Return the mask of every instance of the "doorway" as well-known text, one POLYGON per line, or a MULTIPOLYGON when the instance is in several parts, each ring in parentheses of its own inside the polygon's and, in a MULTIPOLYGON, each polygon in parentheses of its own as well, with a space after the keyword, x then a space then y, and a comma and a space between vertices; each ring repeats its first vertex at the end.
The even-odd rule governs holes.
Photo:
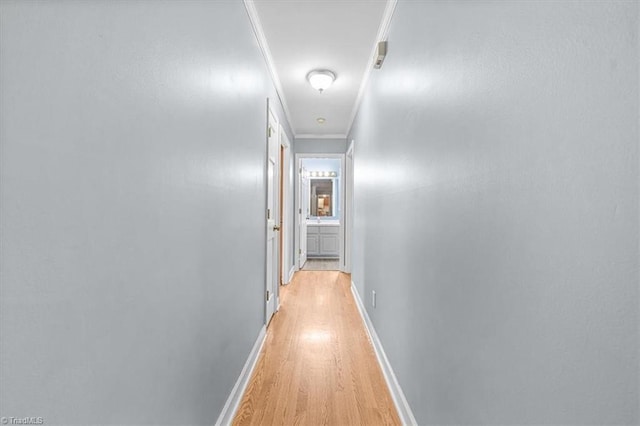
POLYGON ((345 154, 309 154, 301 153, 296 155, 295 163, 298 172, 297 185, 296 212, 297 210, 295 247, 296 259, 297 270, 345 270, 345 175, 345 154))
POLYGON ((273 314, 279 310, 280 297, 279 286, 289 283, 294 272, 292 251, 293 241, 293 219, 290 213, 293 208, 291 193, 292 181, 290 143, 287 135, 267 101, 267 144, 266 169, 266 242, 265 295, 265 324, 268 326, 273 314))
POLYGON ((278 208, 280 203, 279 184, 279 125, 276 116, 271 109, 267 99, 267 144, 266 167, 266 262, 265 289, 265 324, 268 326, 271 319, 278 307, 278 278, 279 262, 278 258, 280 253, 278 231, 280 231, 280 222, 278 208))

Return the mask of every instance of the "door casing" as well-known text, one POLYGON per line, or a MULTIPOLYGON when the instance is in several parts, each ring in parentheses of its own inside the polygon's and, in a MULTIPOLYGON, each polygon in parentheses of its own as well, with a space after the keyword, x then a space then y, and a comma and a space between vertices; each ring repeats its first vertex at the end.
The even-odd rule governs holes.
POLYGON ((280 267, 282 272, 281 280, 281 284, 286 284, 290 282, 294 271, 293 250, 293 226, 294 222, 293 207, 293 199, 291 191, 292 181, 292 173, 291 146, 287 135, 282 125, 280 125, 280 145, 281 155, 280 159, 281 163, 280 188, 281 206, 280 211, 281 227, 280 236, 281 252, 280 267))
POLYGON ((302 225, 301 221, 304 220, 306 225, 306 216, 299 214, 299 210, 305 211, 306 207, 302 205, 302 197, 300 196, 301 180, 301 160, 305 158, 317 158, 340 159, 341 165, 340 194, 340 205, 342 206, 339 217, 340 225, 339 233, 340 237, 339 250, 340 266, 340 270, 345 272, 345 213, 347 206, 345 202, 345 184, 346 180, 345 171, 345 154, 341 153, 295 153, 296 196, 297 195, 295 203, 296 221, 295 250, 296 268, 298 271, 301 267, 299 260, 300 258, 301 237, 300 226, 302 225))
POLYGON ((344 207, 345 218, 344 235, 345 241, 344 245, 345 249, 344 253, 345 253, 343 264, 343 272, 351 273, 352 265, 352 252, 353 230, 354 208, 354 198, 353 194, 354 184, 354 140, 351 140, 345 156, 345 168, 344 172, 345 182, 345 209, 344 207))
POLYGON ((270 320, 279 307, 278 294, 279 287, 278 282, 279 258, 279 243, 278 228, 280 221, 279 202, 279 159, 280 155, 279 126, 277 117, 270 107, 267 99, 267 143, 265 172, 266 176, 266 207, 265 211, 266 225, 265 294, 265 323, 268 327, 270 320))

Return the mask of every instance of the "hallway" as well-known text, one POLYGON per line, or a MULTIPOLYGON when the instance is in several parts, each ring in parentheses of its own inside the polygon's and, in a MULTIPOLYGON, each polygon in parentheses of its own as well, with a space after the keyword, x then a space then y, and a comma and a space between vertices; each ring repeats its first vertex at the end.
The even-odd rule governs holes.
POLYGON ((296 273, 291 284, 281 287, 281 308, 271 321, 263 349, 234 421, 234 425, 294 424, 299 425, 381 424, 399 425, 400 422, 350 289, 350 275, 334 271, 305 271, 296 273))
POLYGON ((0 423, 62 425, 313 425, 640 425, 640 14, 639 0, 341 0, 250 0, 44 1, 0 0, 0 423), (323 258, 336 258, 341 272, 298 270, 325 267, 323 258), (299 160, 338 159, 341 167, 304 163, 299 160))

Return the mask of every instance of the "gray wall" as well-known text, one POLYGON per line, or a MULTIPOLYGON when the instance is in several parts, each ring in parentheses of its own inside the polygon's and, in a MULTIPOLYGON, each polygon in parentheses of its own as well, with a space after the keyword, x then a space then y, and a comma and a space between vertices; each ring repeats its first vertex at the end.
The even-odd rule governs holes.
POLYGON ((47 424, 214 424, 263 324, 266 97, 277 99, 242 2, 183 1, 155 2, 36 2, 2 1, 0 12, 0 160, 1 268, 0 416, 42 416, 47 424))
POLYGON ((638 168, 638 4, 634 2, 465 2, 400 1, 391 24, 388 56, 382 70, 375 71, 350 137, 355 139, 356 185, 356 222, 353 277, 419 424, 638 424, 639 335, 638 168), (377 290, 377 308, 371 308, 371 290, 377 290))
POLYGON ((347 148, 346 143, 346 139, 296 139, 294 143, 294 149, 295 153, 345 153, 347 148))

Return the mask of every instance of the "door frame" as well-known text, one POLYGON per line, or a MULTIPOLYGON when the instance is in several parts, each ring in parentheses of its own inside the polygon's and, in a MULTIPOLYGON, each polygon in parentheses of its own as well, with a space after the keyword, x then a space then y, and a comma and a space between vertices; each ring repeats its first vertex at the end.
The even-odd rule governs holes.
POLYGON ((296 214, 296 225, 297 237, 294 238, 294 251, 296 255, 294 261, 297 270, 300 270, 301 268, 306 262, 308 254, 308 245, 306 241, 307 235, 308 233, 306 227, 302 227, 303 217, 304 215, 304 222, 306 222, 308 210, 308 204, 307 197, 303 196, 304 190, 309 190, 309 186, 308 177, 304 178, 304 172, 307 170, 299 163, 297 173, 297 189, 295 193, 298 198, 297 207, 294 213, 296 214), (302 205, 305 199, 304 208, 302 205), (295 248, 297 245, 297 251, 295 248), (304 250, 302 249, 304 245, 304 250))
MULTIPOLYGON (((299 194, 300 180, 301 160, 305 158, 316 158, 339 159, 341 166, 340 193, 340 205, 342 206, 339 217, 340 225, 339 234, 340 238, 339 247, 339 259, 340 271, 345 272, 345 213, 347 206, 345 200, 345 184, 346 180, 345 171, 345 153, 295 153, 295 192, 296 197, 295 204, 295 212, 298 213, 302 208, 299 194)), ((296 213, 295 240, 294 250, 295 256, 295 266, 296 270, 300 269, 299 263, 300 251, 300 233, 299 228, 302 224, 302 215, 296 213)))
POLYGON ((266 143, 264 167, 265 185, 265 207, 264 211, 265 225, 265 269, 264 273, 265 281, 265 289, 263 294, 264 300, 264 311, 265 325, 268 326, 272 317, 279 309, 279 280, 278 273, 280 261, 279 256, 280 250, 279 243, 280 237, 274 234, 273 238, 275 242, 275 247, 272 246, 272 254, 271 263, 268 255, 269 251, 269 243, 270 233, 278 231, 269 228, 280 223, 279 201, 280 197, 279 184, 280 180, 279 176, 280 166, 280 129, 279 118, 271 107, 269 99, 267 97, 266 138, 266 143), (272 155, 274 159, 272 182, 273 212, 269 212, 269 163, 272 155), (270 146, 269 142, 270 132, 275 132, 275 144, 277 151, 273 153, 270 152, 270 146), (275 298, 272 312, 271 313, 269 305, 272 297, 275 298), (273 292, 272 296, 269 292, 273 292))
POLYGON ((343 272, 351 273, 352 269, 353 232, 353 226, 355 214, 354 207, 354 166, 355 162, 354 157, 354 149, 355 141, 351 139, 345 157, 345 169, 344 173, 345 179, 345 226, 344 231, 345 245, 345 255, 343 265, 343 272))
MULTIPOLYGON (((291 152, 291 146, 290 141, 281 124, 280 126, 280 135, 279 139, 281 154, 282 152, 280 169, 281 173, 280 178, 281 187, 280 196, 280 205, 282 209, 280 213, 281 230, 280 235, 280 250, 283 254, 280 262, 281 274, 281 284, 289 284, 295 271, 293 263, 293 229, 294 221, 291 216, 294 208, 292 194, 292 175, 291 152)), ((278 302, 279 300, 279 291, 278 293, 278 302)))

